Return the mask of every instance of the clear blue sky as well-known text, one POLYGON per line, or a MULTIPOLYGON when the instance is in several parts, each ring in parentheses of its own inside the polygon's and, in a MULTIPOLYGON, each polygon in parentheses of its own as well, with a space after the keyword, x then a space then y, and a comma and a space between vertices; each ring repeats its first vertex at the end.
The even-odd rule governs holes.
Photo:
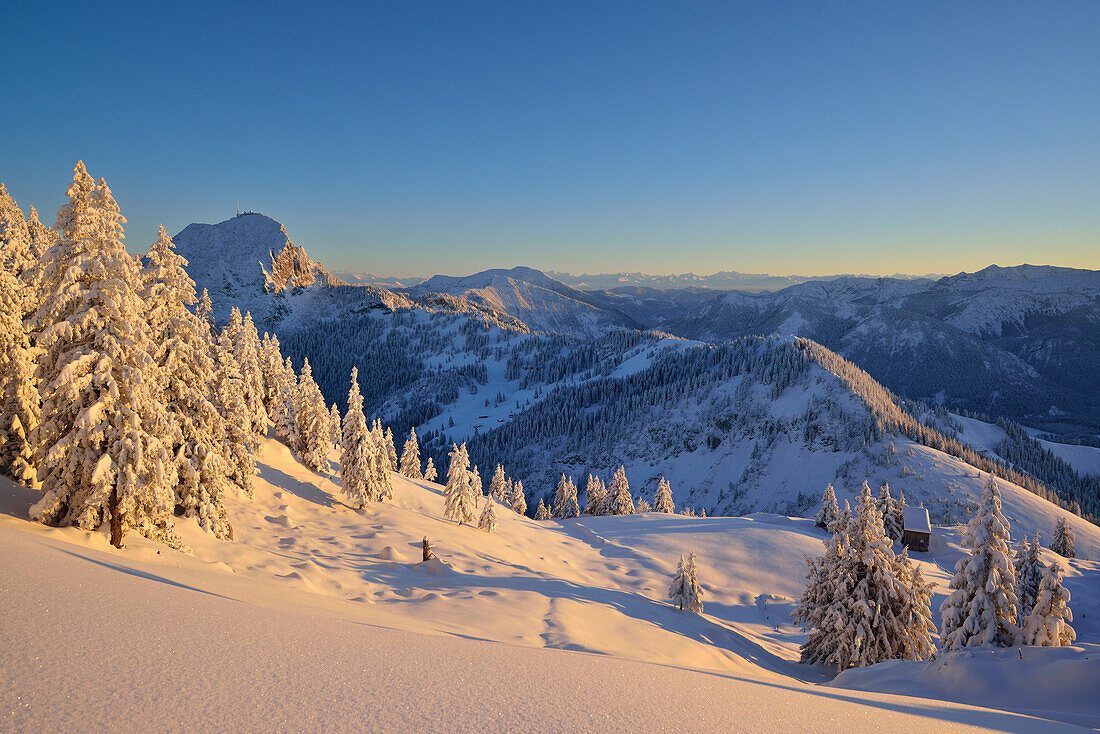
POLYGON ((835 273, 951 272, 1026 262, 1100 268, 1100 2, 643 3, 552 2, 351 4, 314 9, 311 3, 143 3, 109 6, 5 0, 0 27, 0 177, 23 206, 34 203, 52 223, 77 157, 111 184, 127 218, 130 249, 144 249, 161 221, 173 233, 193 221, 216 222, 233 215, 235 200, 280 219, 297 242, 335 269, 358 268, 385 274, 463 273, 516 264, 571 271, 835 273))

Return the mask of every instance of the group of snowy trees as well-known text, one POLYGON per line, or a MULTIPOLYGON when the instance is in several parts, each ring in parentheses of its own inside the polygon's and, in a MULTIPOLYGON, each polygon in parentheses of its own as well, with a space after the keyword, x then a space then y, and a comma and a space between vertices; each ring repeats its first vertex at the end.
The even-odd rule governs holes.
POLYGON ((560 336, 527 338, 512 346, 509 367, 516 366, 513 375, 522 376, 520 385, 542 386, 548 394, 499 426, 469 438, 470 452, 479 456, 504 457, 524 475, 541 481, 556 482, 559 472, 548 475, 547 458, 559 463, 567 457, 580 456, 589 467, 600 466, 602 456, 616 456, 628 463, 694 451, 708 441, 708 433, 724 441, 733 433, 757 431, 757 421, 745 411, 731 410, 732 423, 701 406, 696 410, 669 410, 673 406, 709 401, 714 393, 740 376, 745 384, 760 384, 766 394, 778 394, 805 373, 809 363, 796 346, 780 339, 760 338, 739 339, 703 350, 659 349, 655 335, 636 332, 615 332, 594 340, 578 340, 560 336), (628 350, 653 344, 652 362, 646 369, 613 379, 599 379, 623 361, 628 350), (645 416, 661 415, 657 422, 645 416))
MULTIPOLYGON (((876 501, 865 481, 854 517, 847 505, 839 511, 833 486, 827 486, 816 521, 831 531, 824 556, 809 560, 808 583, 793 617, 810 634, 802 649, 803 662, 824 662, 841 670, 891 659, 925 660, 935 652, 930 604, 933 588, 922 579, 919 567, 909 560, 907 550, 895 555, 883 515, 904 507, 903 498, 894 505, 887 486, 876 501)), ((941 645, 945 651, 980 646, 1004 647, 1019 644, 1055 646, 1069 644, 1074 638, 1068 591, 1061 585, 1062 573, 1057 563, 1045 568, 1041 562, 1038 536, 1020 543, 1014 557, 1009 548, 1009 524, 1002 513, 999 488, 991 476, 962 540, 969 554, 958 562, 950 586, 952 592, 941 605, 941 645)), ((1070 534, 1064 520, 1059 521, 1060 532, 1070 534)))
MULTIPOLYGON (((351 372, 347 406, 341 429, 340 448, 340 472, 342 492, 362 510, 369 502, 391 499, 393 492, 389 473, 399 469, 390 429, 383 430, 379 419, 369 426, 363 410, 363 402, 358 383, 358 369, 353 367, 351 372)), ((415 469, 416 476, 421 475, 418 458, 415 469)), ((412 439, 415 454, 415 433, 412 439)))
MULTIPOLYGON (((886 536, 893 542, 900 541, 903 535, 904 521, 904 509, 907 505, 903 493, 899 493, 898 499, 893 497, 890 490, 889 484, 884 482, 880 488, 879 496, 876 500, 876 505, 882 519, 886 536)), ((820 507, 814 518, 817 527, 827 528, 841 516, 833 485, 829 484, 824 491, 820 507)), ((862 492, 870 492, 868 484, 864 480, 862 492)))
POLYGON ((483 497, 483 485, 476 466, 471 469, 466 444, 452 446, 444 492, 444 514, 446 518, 461 524, 472 524, 481 503, 485 501, 478 519, 478 527, 492 533, 497 526, 496 503, 501 503, 523 516, 527 508, 522 482, 508 479, 502 466, 498 465, 491 480, 489 495, 483 497))
MULTIPOLYGON (((123 245, 125 220, 104 179, 95 182, 80 161, 53 229, 41 225, 33 208, 29 221, 0 184, 0 471, 43 493, 30 512, 40 522, 94 529, 109 522, 115 546, 129 530, 178 546, 171 519, 174 514, 192 517, 219 539, 233 537, 224 498, 233 488, 251 497, 256 453, 270 421, 298 457, 313 470, 327 469, 329 453, 341 440, 340 416, 335 405, 327 407, 306 359, 298 375, 273 335, 259 337, 251 316, 234 308, 221 331, 214 328, 209 294, 198 295, 183 260, 163 226, 144 260, 128 253, 123 245)), ((344 427, 358 438, 350 452, 372 457, 367 445, 387 448, 387 470, 397 468, 390 432, 362 430, 354 417, 344 427)), ((348 484, 381 499, 387 495, 388 473, 376 470, 369 481, 358 476, 348 484)))
POLYGON ((907 550, 895 556, 877 500, 864 482, 855 516, 846 506, 827 525, 833 536, 827 541, 825 556, 810 560, 809 581, 793 617, 810 634, 802 649, 803 662, 824 662, 841 670, 896 658, 916 660, 926 659, 936 650, 931 638, 936 628, 931 620, 930 602, 933 588, 923 580, 919 568, 909 560, 907 550))
POLYGON ((32 207, 29 221, 0 184, 0 383, 3 420, 0 424, 0 471, 43 493, 29 513, 40 522, 96 529, 109 522, 112 543, 117 546, 129 530, 178 546, 171 519, 174 513, 197 518, 200 525, 219 538, 233 537, 223 499, 233 486, 250 495, 255 450, 268 422, 259 341, 252 320, 237 313, 219 334, 212 328, 209 296, 196 297, 195 287, 163 226, 145 260, 129 254, 123 245, 125 220, 105 180, 94 181, 79 161, 54 229, 43 227, 32 207))
POLYGON ((681 610, 699 612, 703 611, 702 596, 702 590, 698 580, 697 562, 695 551, 690 551, 686 563, 683 554, 681 554, 677 570, 671 582, 667 597, 681 610))
MULTIPOLYGON (((941 639, 945 651, 980 646, 1008 647, 1017 644, 1051 646, 1068 645, 1075 639, 1069 602, 1070 594, 1062 585, 1062 570, 1056 562, 1045 568, 1040 560, 1038 535, 1030 542, 1024 540, 1017 548, 1014 559, 1010 546, 1010 526, 1001 509, 1000 489, 991 476, 985 487, 977 512, 968 525, 963 541, 970 553, 958 562, 950 586, 952 591, 941 607, 942 626, 941 639)), ((1059 519, 1059 528, 1066 528, 1064 519, 1059 519)))
MULTIPOLYGON (((585 492, 584 512, 591 516, 624 515, 633 514, 637 511, 649 512, 676 513, 670 484, 664 476, 660 477, 652 505, 643 499, 636 509, 624 468, 622 464, 614 473, 609 486, 592 473, 588 475, 585 492)), ((581 508, 578 498, 578 489, 571 477, 562 474, 558 481, 552 506, 548 509, 540 499, 541 511, 536 512, 536 519, 563 519, 581 516, 581 508)))

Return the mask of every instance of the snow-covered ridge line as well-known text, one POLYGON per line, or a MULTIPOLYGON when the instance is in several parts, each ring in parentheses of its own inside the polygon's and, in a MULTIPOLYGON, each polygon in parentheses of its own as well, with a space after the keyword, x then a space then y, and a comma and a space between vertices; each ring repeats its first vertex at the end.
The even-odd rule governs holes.
MULTIPOLYGON (((921 422, 909 412, 900 408, 896 399, 887 389, 872 379, 867 373, 851 362, 811 340, 797 340, 814 360, 844 381, 865 403, 874 413, 881 429, 887 432, 898 432, 921 444, 956 457, 982 471, 990 473, 1024 488, 1049 501, 1067 508, 1074 507, 1080 515, 1080 504, 1072 498, 1063 498, 1035 477, 1015 469, 1003 460, 977 452, 964 442, 948 437, 933 427, 921 422)), ((1095 524, 1100 517, 1095 501, 1087 510, 1087 518, 1095 524)))

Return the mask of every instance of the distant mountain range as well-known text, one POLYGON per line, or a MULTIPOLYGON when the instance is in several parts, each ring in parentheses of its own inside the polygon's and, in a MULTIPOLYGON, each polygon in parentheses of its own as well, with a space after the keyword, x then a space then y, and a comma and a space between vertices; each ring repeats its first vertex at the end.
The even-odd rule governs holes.
MULTIPOLYGON (((643 288, 661 291, 693 289, 717 291, 740 290, 753 292, 765 290, 776 290, 804 282, 830 280, 848 277, 868 278, 877 276, 834 275, 816 276, 754 274, 731 271, 723 271, 708 275, 697 275, 693 273, 661 275, 638 273, 589 274, 575 275, 556 271, 548 271, 549 275, 569 285, 584 290, 607 290, 612 291, 622 288, 643 288)), ((915 278, 936 279, 941 275, 914 276, 898 274, 890 277, 897 279, 910 279, 915 278)))
POLYGON ((388 288, 404 288, 411 287, 423 282, 427 278, 415 276, 409 277, 383 276, 363 271, 337 272, 338 277, 353 285, 371 285, 388 288))
MULTIPOLYGON (((580 290, 591 291, 617 291, 621 289, 643 289, 649 291, 687 290, 708 291, 742 290, 752 292, 764 290, 774 290, 809 281, 830 280, 847 277, 875 278, 880 276, 864 275, 840 275, 814 276, 754 274, 726 271, 705 275, 697 275, 693 273, 661 275, 641 273, 582 274, 578 275, 551 270, 544 273, 559 282, 580 290)), ((351 284, 368 285, 391 288, 410 288, 428 279, 423 277, 407 277, 381 276, 373 273, 348 271, 337 274, 351 284)), ((894 274, 891 278, 904 280, 918 278, 937 280, 943 274, 929 274, 921 276, 894 274)))
POLYGON ((280 223, 262 215, 244 215, 216 225, 189 225, 175 240, 199 286, 209 289, 221 319, 233 305, 251 310, 260 328, 282 332, 316 324, 318 320, 373 310, 412 309, 432 313, 468 314, 511 331, 561 334, 588 340, 620 330, 654 330, 701 342, 722 343, 744 335, 806 336, 853 361, 900 396, 948 408, 1006 417, 1056 435, 1097 443, 1100 428, 1100 272, 1047 266, 988 267, 982 271, 938 278, 836 276, 788 284, 790 278, 729 273, 706 276, 649 276, 638 274, 572 277, 522 267, 490 270, 464 277, 438 276, 408 284, 332 274, 291 241, 280 223), (758 292, 718 288, 718 284, 773 285, 788 283, 778 290, 758 292), (606 289, 575 287, 614 284, 606 289))

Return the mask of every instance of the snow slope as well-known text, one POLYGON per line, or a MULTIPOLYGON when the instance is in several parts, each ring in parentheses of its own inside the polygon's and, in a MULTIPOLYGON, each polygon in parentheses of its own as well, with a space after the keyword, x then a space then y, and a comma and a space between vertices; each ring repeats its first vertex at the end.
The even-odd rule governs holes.
MULTIPOLYGON (((959 724, 1020 731, 1052 731, 1059 720, 1100 726, 1100 708, 1089 699, 1068 713, 1045 710, 1026 684, 1033 655, 1013 665, 1011 694, 983 703, 980 689, 955 691, 954 699, 1005 710, 981 710, 926 700, 946 685, 931 666, 905 697, 822 688, 830 671, 796 663, 802 634, 790 624, 789 613, 801 590, 805 556, 821 553, 822 532, 806 520, 775 515, 723 518, 648 515, 537 522, 499 508, 500 531, 490 534, 444 521, 439 485, 394 477, 395 499, 357 514, 341 501, 332 475, 317 475, 298 464, 282 444, 264 441, 253 501, 230 501, 236 541, 217 541, 188 520, 176 524, 192 553, 178 553, 131 535, 121 552, 107 546, 105 534, 43 527, 23 519, 35 492, 0 481, 0 619, 6 644, 0 650, 0 668, 7 671, 0 694, 9 730, 107 726, 123 711, 128 725, 163 730, 269 728, 411 730, 426 727, 526 730, 573 729, 801 730, 844 721, 865 728, 959 724), (665 591, 681 551, 698 551, 706 613, 684 614, 665 603, 665 591), (438 560, 420 563, 420 540, 430 537, 438 560), (1037 719, 1005 712, 1030 711, 1037 719)), ((1065 561, 1081 647, 1061 654, 1078 675, 1100 639, 1100 597, 1095 560, 1065 561)), ((1058 509, 1007 484, 1004 503, 1015 533, 1054 520, 1058 509)), ((938 585, 937 606, 958 550, 958 528, 937 528, 924 575, 938 585)), ((1078 527, 1078 547, 1092 554, 1100 545, 1100 529, 1078 527)))
POLYGON ((1040 443, 1048 450, 1065 461, 1081 475, 1094 476, 1100 476, 1100 448, 1086 445, 1077 445, 1060 443, 1039 439, 1040 443))
POLYGON ((807 731, 833 720, 868 730, 933 724, 941 731, 1070 731, 1074 728, 1043 719, 904 696, 842 692, 582 654, 502 645, 456 636, 428 635, 380 626, 357 610, 321 607, 299 594, 274 594, 254 584, 232 583, 213 574, 170 567, 0 527, 0 551, 9 562, 0 567, 0 585, 20 590, 0 597, 6 643, 0 650, 2 725, 8 731, 110 730, 165 731, 607 731, 807 731), (90 617, 99 621, 75 635, 65 633, 90 617), (52 612, 45 626, 36 615, 45 606, 52 612))

